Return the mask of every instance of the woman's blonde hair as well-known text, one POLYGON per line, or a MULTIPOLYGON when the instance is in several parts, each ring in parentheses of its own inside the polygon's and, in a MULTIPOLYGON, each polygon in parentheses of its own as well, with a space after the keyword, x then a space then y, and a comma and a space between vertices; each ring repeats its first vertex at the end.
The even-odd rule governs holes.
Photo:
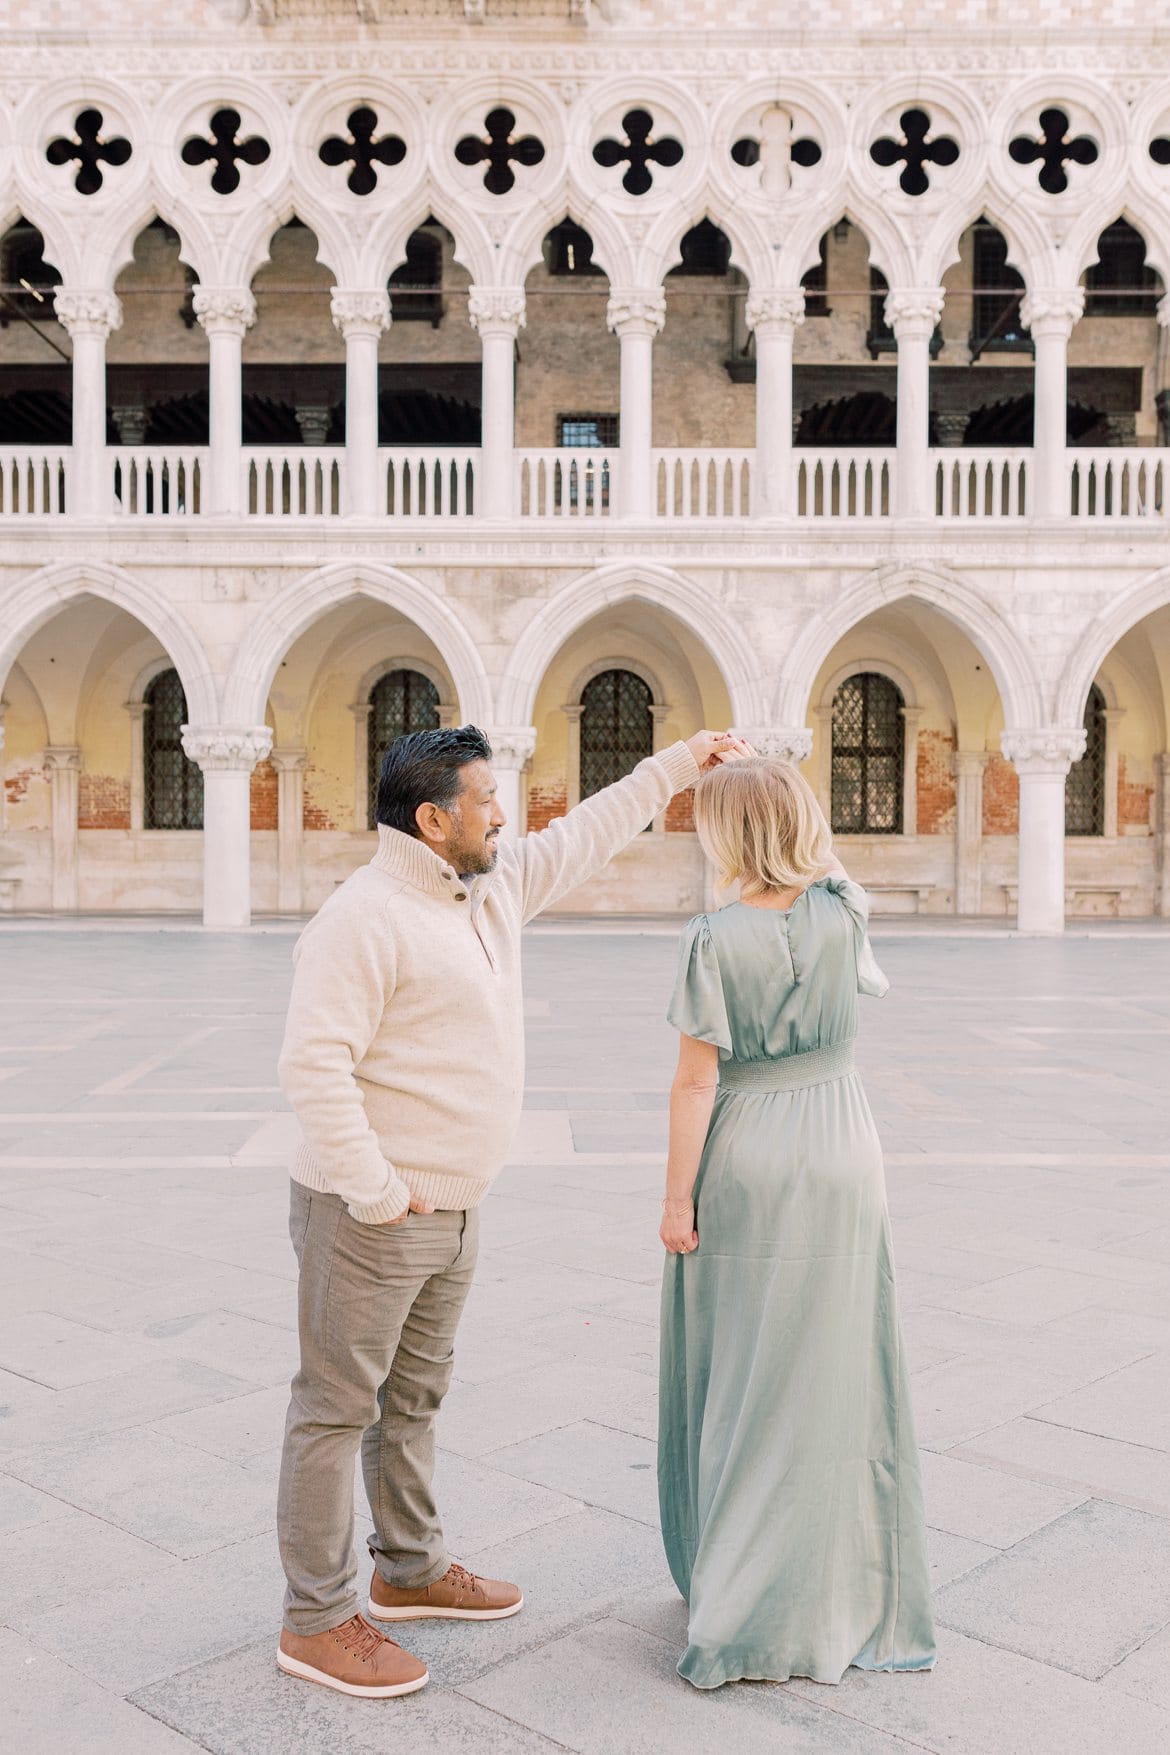
POLYGON ((745 894, 803 886, 822 874, 831 857, 831 833, 812 790, 792 764, 778 758, 760 756, 721 763, 701 776, 695 788, 695 824, 704 852, 715 867, 720 888, 739 881, 745 894))

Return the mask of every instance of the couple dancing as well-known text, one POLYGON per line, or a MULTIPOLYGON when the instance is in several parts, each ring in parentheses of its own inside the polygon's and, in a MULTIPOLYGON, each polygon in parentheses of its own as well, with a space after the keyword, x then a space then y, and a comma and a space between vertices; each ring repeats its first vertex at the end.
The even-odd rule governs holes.
POLYGON ((695 785, 696 830, 722 884, 740 886, 740 900, 690 923, 668 1016, 680 1033, 660 1234, 667 1252, 663 1285, 659 1473, 662 1528, 670 1568, 689 1609, 689 1642, 678 1671, 701 1689, 740 1679, 839 1681, 846 1669, 926 1670, 934 1661, 917 1456, 898 1324, 880 1148, 852 1058, 857 992, 885 991, 866 938, 866 897, 833 858, 828 828, 809 788, 790 764, 758 756, 737 736, 705 731, 658 754, 539 833, 507 846, 485 736, 469 726, 408 735, 389 748, 379 780, 379 850, 327 902, 300 938, 280 1074, 303 1136, 293 1164, 290 1230, 299 1263, 300 1368, 293 1382, 281 1470, 277 1525, 288 1588, 277 1662, 286 1673, 354 1695, 387 1698, 423 1688, 429 1672, 384 1630, 419 1618, 499 1619, 523 1608, 520 1586, 475 1575, 448 1555, 433 1494, 434 1420, 451 1378, 455 1332, 476 1264, 479 1208, 507 1155, 523 1096, 522 925, 598 870, 682 789, 695 785), (368 1601, 359 1605, 352 1552, 354 1459, 359 1447, 373 1525, 368 1601))

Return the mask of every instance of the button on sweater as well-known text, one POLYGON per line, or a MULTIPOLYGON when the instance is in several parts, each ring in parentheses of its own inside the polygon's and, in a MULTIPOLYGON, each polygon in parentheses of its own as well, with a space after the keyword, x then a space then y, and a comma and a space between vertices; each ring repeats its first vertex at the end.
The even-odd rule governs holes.
POLYGON ((280 1064, 280 1082, 298 1121, 301 1137, 290 1169, 293 1178, 312 1189, 338 1194, 358 1221, 381 1224, 405 1212, 412 1194, 439 1208, 465 1209, 479 1204, 502 1167, 519 1119, 525 1078, 520 943, 523 924, 606 865, 699 772, 689 749, 681 742, 639 764, 630 776, 592 797, 542 831, 501 847, 494 871, 466 881, 421 841, 383 825, 373 860, 342 883, 302 933, 294 953, 294 976, 280 1064))

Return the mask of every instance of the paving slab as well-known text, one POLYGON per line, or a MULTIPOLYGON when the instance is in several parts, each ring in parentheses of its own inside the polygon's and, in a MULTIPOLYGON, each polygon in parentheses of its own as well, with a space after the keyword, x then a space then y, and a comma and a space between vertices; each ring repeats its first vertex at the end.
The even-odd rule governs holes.
POLYGON ((1006 1549, 1090 1497, 1086 1489, 1054 1487, 966 1461, 957 1456, 925 1450, 921 1459, 927 1522, 932 1528, 995 1548, 1006 1549))
POLYGON ((58 1751, 83 1751, 85 1755, 192 1755, 197 1745, 159 1721, 156 1716, 131 1704, 10 1629, 0 1628, 0 1718, 7 1748, 25 1755, 54 1755, 58 1751))
POLYGON ((490 1460, 495 1468, 556 1489, 590 1505, 608 1509, 658 1529, 657 1445, 643 1437, 590 1421, 582 1421, 512 1446, 493 1451, 490 1460))
POLYGON ((1146 1513, 1090 1499, 936 1593, 936 1616, 945 1624, 971 1636, 1093 1679, 1099 1677, 1166 1624, 1168 1610, 1167 1581, 1170 1576, 1170 1524, 1146 1513))
POLYGON ((1043 1405, 1036 1410, 1045 1421, 1166 1452, 1170 1450, 1170 1353, 1155 1353, 1069 1395, 1043 1405))
POLYGON ((1170 1623, 1142 1644, 1100 1678, 1105 1685, 1148 1701, 1170 1712, 1170 1623))
POLYGON ((106 1588, 128 1584, 133 1588, 158 1578, 174 1569, 174 1557, 145 1540, 94 1515, 58 1500, 56 1517, 25 1524, 6 1532, 3 1539, 3 1566, 0 1570, 0 1618, 14 1625, 27 1625, 30 1619, 78 1598, 79 1583, 87 1600, 95 1580, 106 1588))
POLYGON ((1170 1518, 1170 1456, 1165 1452, 1053 1424, 1041 1418, 1024 1417, 985 1433, 949 1453, 979 1464, 997 1467, 1040 1482, 1079 1489, 1170 1518))

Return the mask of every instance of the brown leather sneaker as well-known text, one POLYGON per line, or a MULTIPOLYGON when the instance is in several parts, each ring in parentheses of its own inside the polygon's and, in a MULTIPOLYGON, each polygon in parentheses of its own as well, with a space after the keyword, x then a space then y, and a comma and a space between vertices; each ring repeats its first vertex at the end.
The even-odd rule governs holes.
POLYGON ((367 1610, 370 1616, 381 1621, 398 1621, 422 1618, 487 1619, 505 1618, 518 1612, 523 1605, 523 1596, 518 1586, 507 1582, 483 1578, 454 1563, 444 1576, 430 1585, 418 1590, 397 1589, 387 1584, 375 1570, 372 1580, 367 1610))
POLYGON ((284 1629, 281 1634, 276 1659, 278 1667, 286 1673, 355 1696, 383 1698, 407 1694, 423 1688, 430 1678, 426 1666, 369 1624, 358 1614, 342 1625, 313 1636, 301 1636, 284 1629))

